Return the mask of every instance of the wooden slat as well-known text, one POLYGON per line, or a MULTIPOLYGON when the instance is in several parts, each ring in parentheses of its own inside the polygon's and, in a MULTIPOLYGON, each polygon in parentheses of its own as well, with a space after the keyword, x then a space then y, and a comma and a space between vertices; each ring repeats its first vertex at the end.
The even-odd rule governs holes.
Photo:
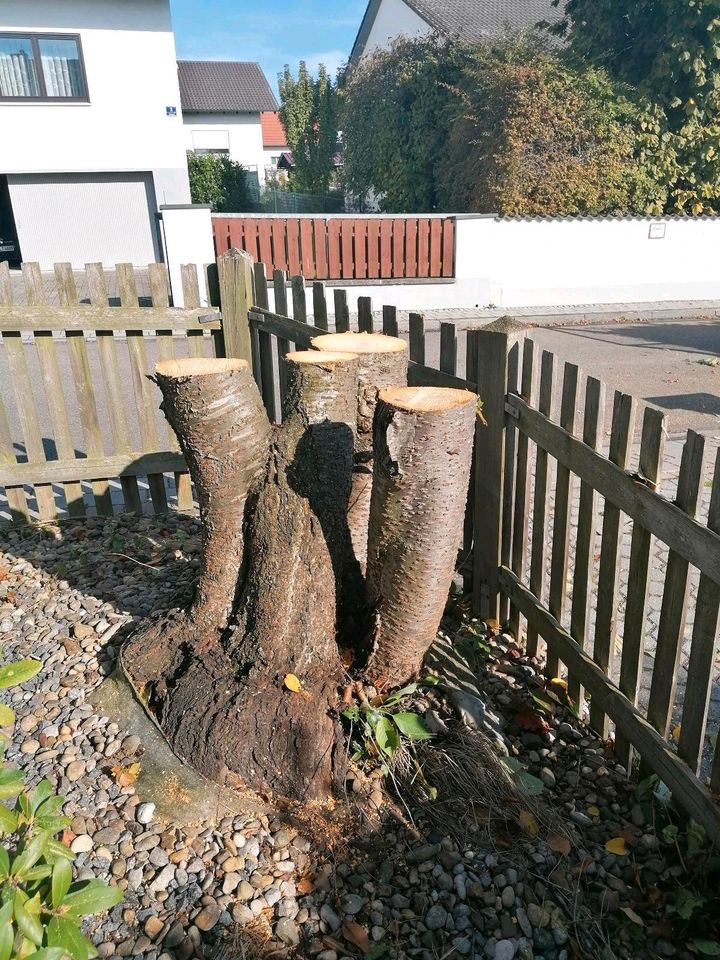
POLYGON ((323 281, 315 281, 313 284, 312 294, 313 298, 313 322, 316 327, 324 330, 328 330, 328 326, 327 303, 325 293, 325 287, 323 281))
POLYGON ((442 221, 434 217, 430 222, 430 249, 429 272, 430 277, 437 278, 442 275, 442 221))
POLYGON ((258 228, 258 239, 260 259, 264 264, 267 272, 270 273, 273 268, 272 241, 272 236, 271 221, 268 219, 261 219, 258 228))
MULTIPOLYGON (((556 482, 554 502, 553 534, 548 608, 557 621, 562 623, 565 615, 570 531, 570 516, 572 500, 571 473, 565 465, 558 461, 556 471, 556 482)), ((575 428, 578 384, 580 373, 577 365, 566 363, 564 369, 560 414, 560 425, 569 433, 574 434, 575 428)), ((548 643, 545 669, 548 676, 553 677, 558 676, 559 666, 557 652, 548 643)))
MULTIPOLYGON (((12 466, 16 464, 17 460, 4 404, 0 395, 0 469, 4 466, 12 466)), ((29 522, 30 514, 26 496, 22 485, 14 487, 5 483, 5 491, 12 522, 29 522)), ((0 265, 0 305, 3 309, 0 313, 0 318, 5 310, 13 304, 13 288, 8 263, 3 261, 0 265)))
MULTIPOLYGON (((515 488, 513 508, 511 559, 511 568, 521 581, 524 577, 527 555, 529 525, 528 521, 529 511, 529 468, 528 459, 529 447, 528 438, 518 430, 517 444, 515 488)), ((526 339, 523 346, 522 366, 519 389, 521 395, 530 403, 532 396, 535 350, 534 341, 526 339)), ((521 637, 519 610, 511 605, 509 626, 511 632, 519 643, 521 637)))
POLYGON ((371 279, 376 279, 380 277, 380 221, 376 219, 370 219, 367 223, 367 276, 371 279))
POLYGON ((347 300, 347 291, 343 289, 337 289, 333 290, 334 304, 335 332, 346 332, 350 329, 349 316, 349 308, 347 300))
POLYGON ((342 220, 340 223, 340 244, 341 264, 340 275, 342 279, 352 279, 354 276, 354 220, 342 220))
POLYGON ((314 279, 316 276, 316 271, 313 244, 313 221, 306 218, 302 218, 299 223, 300 229, 300 239, 302 271, 303 275, 306 279, 314 279))
MULTIPOLYGON (((680 735, 678 745, 678 754, 697 775, 700 770, 706 726, 713 679, 714 659, 718 633, 720 606, 720 587, 705 576, 701 574, 698 588, 692 638, 683 703, 680 735)), ((707 524, 713 532, 720 533, 720 448, 716 456, 707 524)))
POLYGON ((568 434, 517 397, 510 397, 508 403, 522 430, 534 441, 545 448, 553 456, 562 460, 575 473, 593 485, 600 495, 611 500, 626 514, 651 530, 653 534, 720 585, 720 536, 695 520, 673 503, 667 500, 599 454, 568 434))
POLYGON ((153 308, 167 308, 169 304, 169 287, 167 266, 163 263, 152 263, 148 265, 148 278, 151 297, 153 308))
POLYGON ((414 278, 418 276, 417 261, 417 252, 418 222, 417 218, 407 218, 405 224, 405 276, 409 278, 414 278))
POLYGON ((380 278, 387 279, 392 277, 392 265, 393 261, 392 256, 393 218, 383 218, 380 222, 380 278))
POLYGON ((367 219, 355 219, 354 224, 354 276, 358 279, 366 279, 368 275, 367 256, 367 219))
MULTIPOLYGON (((276 269, 273 273, 273 282, 275 313, 281 316, 287 317, 289 313, 288 306, 286 279, 284 271, 276 269)), ((287 382, 284 358, 291 349, 291 342, 286 338, 278 335, 277 339, 278 369, 281 402, 280 406, 282 409, 282 400, 285 395, 287 382)))
MULTIPOLYGON (((81 331, 70 331, 67 335, 67 342, 78 405, 78 412, 85 443, 86 456, 96 460, 104 458, 104 454, 95 395, 85 339, 81 331)), ((107 473, 103 476, 94 478, 92 482, 92 488, 98 515, 112 516, 113 509, 108 478, 113 474, 107 473)))
POLYGON ((426 218, 420 218, 418 224, 418 248, 417 275, 420 279, 429 277, 430 261, 430 221, 426 218))
MULTIPOLYGON (((178 510, 185 511, 192 510, 193 506, 192 486, 189 474, 186 470, 175 472, 174 476, 178 510)), ((154 304, 157 299, 158 305, 163 305, 168 297, 168 286, 165 264, 153 264, 154 267, 161 267, 162 271, 158 272, 154 283, 152 271, 149 280, 154 304)), ((176 354, 172 331, 158 331, 156 337, 158 353, 158 359, 163 361, 174 359, 176 354)), ((172 451, 179 451, 179 445, 175 433, 168 422, 167 427, 168 442, 172 451)), ((221 341, 221 333, 218 337, 221 341)))
POLYGON ((17 463, 13 466, 0 467, 0 484, 7 483, 11 485, 30 484, 38 481, 44 484, 63 483, 85 480, 102 482, 108 476, 131 477, 146 476, 149 470, 152 474, 181 471, 187 469, 182 453, 171 451, 163 451, 147 454, 132 451, 128 454, 104 456, 97 458, 77 458, 66 461, 57 460, 34 463, 17 463))
POLYGON ((454 276, 454 266, 455 222, 453 218, 446 218, 443 222, 442 264, 441 273, 442 277, 449 278, 454 276))
POLYGON ((456 374, 457 358, 457 341, 455 324, 444 322, 440 324, 440 346, 439 369, 447 373, 456 374))
POLYGON ((183 299, 185 308, 199 308, 201 305, 201 297, 197 265, 193 263, 189 263, 180 265, 183 299))
POLYGON ((299 234, 299 224, 297 218, 289 217, 286 222, 288 261, 287 268, 291 276, 300 275, 301 268, 299 234))
POLYGON ((7 306, 11 306, 13 302, 12 280, 10 274, 9 263, 6 261, 0 261, 0 305, 7 306))
MULTIPOLYGON (((37 415, 25 350, 19 334, 14 335, 6 333, 3 337, 3 344, 12 382, 15 405, 22 433, 27 459, 32 462, 43 463, 46 459, 41 431, 37 415)), ((52 487, 46 484, 35 483, 35 494, 40 520, 52 520, 57 516, 57 510, 52 487)))
MULTIPOLYGON (((644 651, 644 640, 648 609, 649 573, 654 541, 651 532, 638 523, 633 523, 623 635, 619 688, 632 703, 637 706, 644 651)), ((663 412, 648 406, 644 413, 639 459, 639 475, 657 488, 660 482, 665 432, 665 422, 663 412)), ((633 746, 618 731, 615 742, 615 756, 630 771, 633 746)))
POLYGON ((392 263, 392 276, 399 279, 405 277, 405 220, 402 218, 395 218, 393 226, 392 263))
POLYGON ((315 254, 315 278, 322 280, 328 279, 327 240, 327 221, 317 217, 313 219, 314 248, 315 254))
POLYGON ((720 737, 718 737, 718 741, 716 742, 710 778, 710 788, 714 795, 720 794, 720 737))
MULTIPOLYGON (((262 329, 258 329, 258 346, 262 397, 270 422, 274 423, 276 419, 276 410, 272 339, 270 333, 262 329)), ((268 310, 269 304, 268 287, 264 262, 254 263, 255 302, 258 307, 268 310)))
MULTIPOLYGON (((668 556, 650 693, 647 712, 648 720, 663 738, 668 736, 671 720, 680 658, 685 631, 687 606, 689 593, 689 564, 685 558, 671 550, 668 556)), ((683 450, 675 504, 691 517, 695 517, 703 474, 705 441, 703 436, 689 430, 683 450)), ((647 761, 643 757, 643 766, 647 761)))
MULTIPOLYGON (((595 552, 598 500, 592 485, 581 478, 578 511, 578 520, 575 553, 570 630, 571 635, 581 648, 585 648, 589 624, 589 598, 592 587, 592 574, 595 552)), ((589 376, 586 383, 582 442, 595 451, 603 435, 605 402, 605 387, 602 382, 589 376)), ((568 694, 573 702, 579 704, 582 696, 581 684, 570 668, 568 682, 568 694)))
POLYGON ((477 382, 471 382, 465 379, 410 360, 408 371, 408 385, 413 386, 433 386, 464 390, 477 391, 477 382))
POLYGON ((395 306, 389 305, 383 305, 382 312, 382 330, 383 334, 395 337, 398 337, 398 332, 397 310, 395 306))
POLYGON ((372 301, 370 297, 363 296, 358 298, 358 331, 372 333, 373 332, 374 324, 372 301))
MULTIPOLYGON (((611 656, 616 639, 616 621, 619 596, 620 575, 621 511, 615 503, 606 499, 604 506, 597 591, 597 604, 593 648, 593 659, 604 673, 609 672, 611 656)), ((609 459, 621 469, 625 469, 634 431, 635 419, 635 400, 630 396, 617 391, 615 394, 609 453, 609 459)), ((608 735, 608 720, 599 703, 592 701, 590 709, 590 724, 605 740, 608 735)))
POLYGON ((273 264, 276 268, 284 271, 288 269, 288 261, 286 243, 286 221, 281 218, 273 218, 272 223, 273 264))
POLYGON ((303 323, 307 323, 307 305, 304 278, 301 276, 293 276, 291 279, 292 301, 293 307, 293 318, 298 322, 303 323))
POLYGON ((692 817, 704 826, 712 841, 720 840, 720 807, 712 799, 708 791, 675 754, 647 721, 553 617, 549 613, 528 589, 522 585, 511 571, 503 568, 500 572, 501 584, 538 632, 551 640, 558 650, 561 658, 590 692, 599 709, 611 716, 616 725, 647 759, 654 770, 692 817))
MULTIPOLYGON (((469 480, 463 528, 463 550, 462 557, 463 579, 463 591, 472 597, 474 581, 474 566, 472 558, 472 553, 475 536, 475 495, 476 483, 475 479, 476 459, 473 451, 469 480)), ((475 385, 470 389, 477 390, 478 374, 477 362, 478 358, 477 329, 465 330, 465 374, 468 381, 475 385)))
POLYGON ((97 307, 81 304, 73 308, 52 306, 20 307, 3 308, 0 318, 0 332, 30 332, 39 329, 56 332, 107 329, 143 330, 153 327, 157 328, 182 330, 199 327, 199 318, 203 317, 203 329, 219 329, 219 315, 213 309, 156 308, 150 313, 147 308, 97 307), (213 318, 205 323, 205 317, 213 318))
POLYGON ((308 345, 317 332, 313 327, 290 318, 264 311, 254 306, 249 313, 250 324, 254 327, 262 327, 274 335, 292 340, 300 349, 306 349, 308 345))
POLYGON ((46 300, 41 272, 39 263, 35 262, 26 262, 21 265, 21 270, 23 278, 27 306, 31 307, 46 304, 46 300))
POLYGON ((327 237, 328 241, 328 278, 333 280, 342 278, 341 228, 343 221, 338 219, 330 219, 328 222, 327 237))
MULTIPOLYGON (((546 450, 539 445, 536 451, 535 482, 533 506, 532 538, 529 583, 530 589, 540 602, 543 598, 545 586, 546 550, 546 533, 548 456, 546 450)), ((544 350, 541 357, 541 370, 538 403, 538 409, 543 415, 550 417, 552 410, 554 367, 554 355, 544 350)), ((534 657, 538 651, 538 634, 535 626, 528 621, 527 638, 527 654, 534 657)))
POLYGON ((421 314, 415 313, 409 313, 409 359, 420 364, 425 364, 425 323, 424 318, 421 314))
MULTIPOLYGON (((502 478, 502 504, 500 550, 500 564, 511 566, 512 546, 512 532, 514 501, 514 488, 516 464, 516 453, 518 432, 512 418, 504 416, 505 427, 503 439, 504 459, 502 478)), ((519 386, 522 346, 524 339, 524 331, 516 329, 509 331, 506 341, 506 376, 505 393, 517 393, 519 386)), ((498 615, 501 624, 507 624, 515 614, 511 609, 508 598, 501 594, 499 598, 498 615)), ((503 412, 505 412, 505 398, 503 398, 503 412)), ((483 335, 479 334, 481 340, 483 335)))

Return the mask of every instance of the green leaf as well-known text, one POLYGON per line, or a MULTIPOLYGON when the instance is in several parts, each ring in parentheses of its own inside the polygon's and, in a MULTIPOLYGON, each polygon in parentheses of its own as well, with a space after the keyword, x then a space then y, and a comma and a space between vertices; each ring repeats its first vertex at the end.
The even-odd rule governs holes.
POLYGON ((524 770, 520 770, 516 772, 515 777, 518 784, 525 793, 530 796, 538 796, 543 792, 544 788, 542 781, 530 774, 524 770))
POLYGON ((76 922, 66 917, 54 917, 47 926, 47 942, 50 947, 60 947, 75 960, 88 960, 93 948, 89 941, 82 934, 76 922))
POLYGON ((4 727, 13 725, 15 721, 15 713, 11 708, 4 704, 0 704, 0 727, 4 727))
POLYGON ((708 838, 705 830, 702 825, 691 819, 686 829, 686 835, 688 854, 693 855, 699 852, 707 846, 708 842, 708 838))
POLYGON ((123 892, 117 887, 112 887, 99 880, 91 880, 75 886, 64 898, 63 907, 67 908, 65 915, 71 918, 79 919, 85 916, 104 912, 119 903, 123 897, 123 892))
POLYGON ((2 804, 0 804, 0 835, 5 834, 10 834, 15 832, 17 828, 17 815, 2 804))
POLYGON ((38 916, 28 910, 28 901, 22 891, 17 890, 15 894, 14 903, 14 915, 17 927, 24 936, 40 947, 43 937, 43 927, 38 916))
POLYGON ((26 682, 34 677, 39 672, 42 667, 42 662, 34 659, 26 659, 6 664, 0 668, 0 688, 9 688, 26 682))
POLYGON ((691 918, 696 909, 704 905, 705 902, 703 898, 698 896, 685 887, 679 887, 676 892, 673 905, 678 915, 683 919, 687 920, 691 918))
POLYGON ((716 957, 720 957, 720 943, 703 939, 694 938, 691 942, 691 946, 700 953, 706 956, 716 957))
POLYGON ((403 712, 391 715, 393 720, 402 734, 414 741, 429 739, 433 736, 427 727, 424 720, 417 714, 410 712, 403 712))
POLYGON ((15 933, 14 929, 11 923, 7 922, 0 925, 0 960, 9 960, 12 951, 15 933))
POLYGON ((45 859, 49 862, 53 863, 58 859, 67 859, 73 863, 75 855, 69 848, 52 837, 48 842, 47 848, 45 854, 45 859))
POLYGON ((418 683, 411 683, 391 694, 384 702, 383 706, 388 707, 396 704, 406 697, 412 695, 418 690, 418 683))
POLYGON ((502 757, 502 762, 507 766, 509 770, 515 773, 524 769, 521 762, 517 758, 513 757, 502 757))
POLYGON ((358 706, 353 706, 348 708, 342 712, 342 716, 348 719, 353 722, 358 722, 360 714, 358 706))
POLYGON ((66 956, 66 952, 64 949, 57 947, 46 947, 48 948, 43 948, 28 955, 24 960, 63 960, 66 956))
POLYGON ((664 842, 669 844, 674 843, 677 839, 679 831, 677 825, 671 824, 661 830, 661 836, 664 842))
POLYGON ((10 864, 8 852, 2 847, 0 847, 0 880, 4 880, 9 876, 10 870, 10 864))
POLYGON ((11 768, 5 767, 0 770, 0 800, 8 799, 19 796, 23 792, 24 786, 24 776, 22 772, 11 768))
MULTIPOLYGON (((39 782, 35 788, 29 793, 28 798, 30 806, 30 812, 34 815, 42 804, 50 798, 53 797, 54 789, 50 781, 45 779, 39 782)), ((62 798, 55 798, 60 800, 60 807, 63 802, 62 798)))
POLYGON ((29 869, 35 865, 45 852, 50 836, 48 832, 42 830, 31 836, 30 840, 13 863, 11 872, 13 876, 19 879, 23 879, 29 869))
POLYGON ((395 727, 388 717, 383 715, 379 715, 373 725, 373 734, 379 749, 389 757, 393 755, 401 745, 400 737, 395 727))
POLYGON ((58 860, 55 864, 53 868, 51 890, 51 898, 53 907, 56 908, 60 906, 69 889, 72 879, 72 867, 70 862, 66 860, 58 860))

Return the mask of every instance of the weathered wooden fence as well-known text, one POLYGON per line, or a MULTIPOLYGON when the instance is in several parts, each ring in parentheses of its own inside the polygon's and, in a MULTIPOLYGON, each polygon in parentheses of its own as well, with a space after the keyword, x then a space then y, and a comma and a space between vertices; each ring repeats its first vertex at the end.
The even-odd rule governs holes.
MULTIPOLYGON (((151 263, 141 277, 148 296, 138 297, 138 277, 132 265, 120 263, 111 279, 99 264, 88 264, 81 279, 82 297, 78 293, 78 279, 68 264, 55 264, 54 283, 42 275, 37 264, 23 264, 21 285, 14 281, 6 263, 0 263, 0 328, 3 389, 0 393, 0 486, 4 487, 9 510, 13 520, 28 520, 32 512, 44 521, 60 515, 83 516, 89 507, 106 516, 118 509, 142 513, 142 494, 147 489, 155 512, 166 510, 169 489, 182 510, 193 506, 190 481, 175 438, 158 413, 159 396, 149 378, 156 360, 182 356, 236 356, 243 350, 242 333, 238 339, 236 319, 241 314, 247 325, 241 296, 234 296, 236 287, 243 292, 247 284, 237 282, 231 271, 250 269, 246 259, 220 266, 219 283, 226 288, 225 320, 221 327, 219 312, 200 306, 198 274, 194 264, 182 267, 185 309, 170 308, 166 265, 151 263), (112 280, 114 297, 108 296, 108 279, 112 280)), ((208 289, 218 289, 212 266, 208 289)))
MULTIPOLYGON (((534 344, 513 320, 461 331, 449 322, 430 328, 420 314, 411 314, 406 334, 393 307, 384 305, 378 324, 384 333, 409 337, 410 383, 470 388, 481 395, 464 540, 457 562, 482 617, 508 623, 519 637, 525 625, 529 653, 545 653, 548 674, 566 673, 570 695, 577 700, 582 688, 590 702, 590 723, 603 737, 614 725, 617 757, 628 766, 636 750, 643 770, 656 772, 687 812, 720 841, 720 808, 698 774, 707 739, 707 720, 720 607, 720 455, 712 478, 704 477, 704 439, 692 431, 687 435, 675 499, 659 494, 665 430, 663 413, 649 406, 644 412, 638 465, 630 467, 636 402, 627 394, 616 393, 607 456, 602 452, 604 385, 565 363, 561 385, 553 354, 538 355, 534 344), (640 682, 647 641, 649 584, 655 563, 653 541, 667 545, 662 604, 647 708, 639 709, 640 682), (682 703, 675 703, 678 668, 686 639, 687 679, 682 703), (691 636, 687 628, 691 570, 699 576, 691 636), (619 559, 626 517, 633 524, 629 563, 619 559), (706 524, 695 518, 700 493, 712 487, 706 524), (681 721, 677 750, 667 741, 671 716, 680 709, 681 721), (621 596, 627 599, 620 629, 621 596), (622 635, 621 655, 613 656, 622 635)), ((119 306, 109 306, 103 271, 93 264, 85 270, 90 303, 79 303, 74 278, 66 264, 56 267, 60 305, 48 307, 40 273, 33 264, 23 268, 26 306, 14 307, 9 273, 0 266, 0 330, 15 407, 13 418, 0 407, 0 478, 16 520, 28 518, 28 494, 33 492, 40 517, 56 516, 59 484, 71 515, 83 514, 87 500, 81 485, 90 483, 98 513, 111 513, 110 479, 119 477, 124 509, 141 510, 137 481, 147 476, 153 510, 167 509, 166 474, 176 474, 178 506, 190 506, 191 492, 183 461, 161 422, 149 415, 158 402, 146 377, 155 358, 177 355, 229 355, 250 360, 270 417, 279 420, 283 381, 281 358, 292 346, 306 348, 314 335, 327 329, 372 331, 377 322, 369 298, 361 297, 351 318, 346 290, 334 289, 331 312, 322 282, 312 283, 313 316, 307 316, 305 279, 273 273, 276 312, 269 312, 265 266, 233 251, 218 262, 221 317, 206 322, 199 307, 175 310, 167 306, 167 276, 159 264, 147 270, 153 307, 139 307, 133 269, 121 264, 116 271, 119 306), (50 431, 41 428, 41 391, 44 395, 50 431)), ((709 779, 712 792, 720 793, 720 751, 716 746, 709 779)), ((185 270, 185 303, 196 303, 197 275, 185 270)))
POLYGON ((302 216, 290 217, 260 214, 255 216, 233 215, 217 215, 212 218, 215 247, 218 256, 232 248, 244 250, 257 262, 263 262, 269 275, 276 269, 288 270, 291 275, 301 274, 307 279, 356 279, 449 278, 454 276, 455 219, 447 216, 402 217, 392 216, 302 216))

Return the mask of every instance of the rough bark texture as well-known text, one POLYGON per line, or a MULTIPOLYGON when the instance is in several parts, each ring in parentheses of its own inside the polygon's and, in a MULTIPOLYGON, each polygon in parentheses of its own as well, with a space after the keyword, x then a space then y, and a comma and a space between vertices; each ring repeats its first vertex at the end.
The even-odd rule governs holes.
POLYGON ((368 545, 367 587, 374 618, 373 649, 368 665, 368 675, 380 687, 397 685, 416 675, 440 623, 456 563, 457 552, 461 541, 470 466, 477 397, 469 392, 437 388, 405 388, 380 391, 375 420, 374 474, 368 545))
POLYGON ((373 467, 373 423, 379 389, 404 386, 407 382, 408 356, 406 343, 398 338, 377 334, 345 332, 347 333, 323 335, 312 340, 313 349, 324 351, 346 350, 358 354, 358 376, 357 429, 352 489, 348 519, 355 555, 364 573, 367 557, 368 525, 372 489, 373 467))
MULTIPOLYGON (((225 624, 230 606, 235 608, 233 621, 217 642, 209 645, 203 625, 187 616, 176 621, 182 641, 158 659, 164 669, 154 700, 162 727, 177 753, 209 777, 222 783, 230 772, 242 777, 250 786, 302 799, 327 797, 344 756, 335 752, 336 729, 331 715, 342 673, 336 637, 340 588, 351 553, 347 514, 352 477, 357 388, 357 361, 353 355, 311 353, 288 356, 288 388, 283 426, 270 443, 269 429, 255 423, 254 457, 233 448, 255 489, 231 498, 238 515, 219 514, 225 504, 211 497, 204 501, 203 523, 213 514, 205 544, 215 580, 211 590, 223 589, 225 624), (241 520, 246 498, 250 507, 243 558, 241 520), (291 673, 302 682, 302 692, 292 692, 283 681, 291 673), (226 536, 225 553, 216 558, 215 538, 226 536)), ((196 486, 209 474, 220 482, 222 466, 210 466, 196 451, 202 441, 192 417, 175 414, 180 383, 163 386, 166 413, 178 432, 196 486)), ((153 680, 139 657, 131 655, 122 659, 134 682, 153 680)), ((193 402, 179 404, 181 413, 197 407, 196 388, 208 395, 207 376, 193 388, 181 385, 193 402)), ((210 432, 222 403, 206 403, 204 423, 210 432)), ((225 422, 214 442, 224 464, 225 422)), ((252 380, 252 399, 246 398, 247 408, 256 412, 260 399, 252 380)), ((220 395, 229 387, 220 373, 215 384, 220 395)), ((215 609, 203 598, 200 609, 215 609)))
POLYGON ((166 674, 179 646, 191 634, 198 653, 217 647, 234 605, 243 556, 243 524, 249 491, 265 467, 270 442, 271 428, 247 363, 241 360, 214 360, 192 359, 158 363, 155 375, 163 396, 162 408, 181 445, 198 497, 203 541, 201 570, 193 603, 182 616, 153 624, 148 631, 133 638, 125 649, 124 659, 139 682, 157 681, 166 674))

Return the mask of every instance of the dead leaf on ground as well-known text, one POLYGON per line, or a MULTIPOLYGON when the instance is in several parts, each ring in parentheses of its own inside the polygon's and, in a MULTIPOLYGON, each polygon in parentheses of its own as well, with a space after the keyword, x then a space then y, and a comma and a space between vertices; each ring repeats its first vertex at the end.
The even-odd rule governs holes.
POLYGON ((301 878, 296 884, 297 892, 304 895, 308 894, 312 892, 314 888, 314 884, 310 877, 305 876, 301 878))
POLYGON ((284 687, 290 691, 299 694, 306 699, 311 699, 311 694, 303 689, 301 680, 294 674, 290 673, 285 676, 283 682, 284 687))
POLYGON ((531 836, 537 836, 539 833, 539 825, 533 814, 529 811, 523 810, 520 814, 518 820, 520 826, 523 831, 531 836))
POLYGON ((140 772, 141 766, 138 761, 128 766, 116 765, 111 768, 111 772, 118 786, 123 787, 127 787, 133 785, 137 779, 140 772))
POLYGON ((370 951, 369 937, 366 930, 358 923, 354 921, 345 921, 342 925, 342 934, 345 939, 366 954, 370 951))
POLYGON ((620 909, 632 922, 640 926, 645 926, 644 922, 640 916, 630 907, 626 906, 621 906, 620 909))
POLYGON ((568 837, 557 834, 550 834, 547 839, 548 845, 552 851, 566 856, 570 854, 571 850, 571 842, 568 837))
POLYGON ((537 713, 530 710, 520 710, 513 718, 514 722, 522 729, 537 732, 547 732, 550 728, 549 724, 537 713))
POLYGON ((607 841, 605 845, 606 851, 617 856, 627 856, 628 850, 624 836, 618 836, 607 841))

